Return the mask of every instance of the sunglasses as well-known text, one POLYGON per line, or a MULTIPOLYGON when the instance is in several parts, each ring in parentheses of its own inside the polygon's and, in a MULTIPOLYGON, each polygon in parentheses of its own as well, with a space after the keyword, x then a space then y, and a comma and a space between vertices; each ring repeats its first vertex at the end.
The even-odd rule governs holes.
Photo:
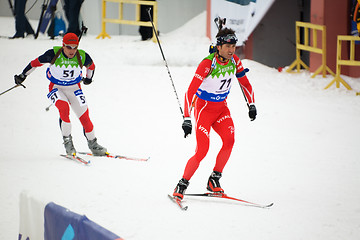
POLYGON ((65 47, 70 50, 74 50, 78 48, 78 46, 75 46, 75 47, 65 44, 64 45, 65 47))
POLYGON ((237 37, 233 34, 228 34, 230 35, 222 36, 218 37, 217 40, 217 44, 219 45, 227 43, 232 44, 236 44, 237 40, 238 41, 237 37))
POLYGON ((238 40, 236 36, 234 35, 227 35, 223 37, 223 41, 228 43, 233 42, 237 42, 238 40))

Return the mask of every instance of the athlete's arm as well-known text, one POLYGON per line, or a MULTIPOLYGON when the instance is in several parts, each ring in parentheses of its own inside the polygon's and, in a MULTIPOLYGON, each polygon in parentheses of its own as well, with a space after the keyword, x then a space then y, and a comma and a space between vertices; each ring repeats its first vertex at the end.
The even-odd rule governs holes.
POLYGON ((36 67, 39 67, 46 63, 50 63, 51 61, 55 55, 54 51, 55 50, 51 49, 49 50, 48 50, 42 55, 31 61, 24 69, 22 73, 23 74, 26 76, 28 76, 30 73, 34 71, 36 67))
POLYGON ((255 103, 254 94, 252 87, 245 73, 246 73, 246 71, 243 66, 240 59, 235 55, 234 54, 234 59, 236 63, 236 69, 237 67, 236 76, 244 93, 248 104, 253 104, 255 103))
POLYGON ((92 79, 93 75, 94 75, 95 65, 89 54, 85 53, 85 60, 84 65, 86 68, 86 78, 91 79, 92 79))
POLYGON ((190 117, 191 112, 191 108, 195 97, 196 97, 196 92, 205 78, 206 78, 209 73, 211 66, 212 61, 208 59, 204 59, 198 66, 194 76, 185 95, 184 112, 184 117, 190 117))

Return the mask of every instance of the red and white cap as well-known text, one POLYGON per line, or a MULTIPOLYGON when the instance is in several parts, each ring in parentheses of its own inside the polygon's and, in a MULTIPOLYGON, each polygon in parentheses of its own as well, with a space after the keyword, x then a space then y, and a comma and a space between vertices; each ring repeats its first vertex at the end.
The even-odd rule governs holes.
POLYGON ((76 34, 72 33, 68 33, 64 35, 63 40, 63 45, 68 44, 66 45, 70 44, 74 44, 77 45, 79 44, 79 40, 76 34))

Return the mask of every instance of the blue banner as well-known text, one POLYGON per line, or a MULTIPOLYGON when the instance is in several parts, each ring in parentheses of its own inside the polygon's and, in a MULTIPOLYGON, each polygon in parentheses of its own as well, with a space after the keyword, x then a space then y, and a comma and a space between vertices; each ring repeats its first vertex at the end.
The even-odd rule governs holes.
POLYGON ((45 230, 44 237, 45 240, 52 240, 56 239, 67 240, 120 240, 121 238, 113 233, 109 231, 97 224, 88 219, 85 215, 80 215, 76 213, 72 212, 65 208, 56 204, 52 202, 46 205, 44 215, 45 220, 44 225, 45 230))

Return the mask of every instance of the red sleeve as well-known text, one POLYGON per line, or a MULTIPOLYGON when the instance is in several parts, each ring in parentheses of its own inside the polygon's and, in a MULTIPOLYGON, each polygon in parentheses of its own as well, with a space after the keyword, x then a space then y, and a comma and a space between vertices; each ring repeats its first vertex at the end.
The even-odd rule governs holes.
POLYGON ((190 117, 192 105, 195 97, 196 97, 196 92, 202 83, 204 79, 208 75, 211 68, 211 65, 212 61, 208 59, 204 59, 198 66, 194 76, 185 95, 184 112, 184 117, 190 117))
POLYGON ((36 67, 39 67, 43 65, 40 61, 39 58, 37 58, 33 60, 24 68, 22 73, 27 76, 34 71, 36 67))
POLYGON ((235 55, 234 54, 234 59, 236 63, 237 69, 236 75, 239 76, 238 79, 239 82, 243 92, 244 93, 248 104, 253 104, 255 103, 254 94, 252 87, 248 79, 245 74, 245 70, 242 64, 240 59, 235 55))
POLYGON ((39 58, 37 58, 32 61, 31 62, 31 67, 39 67, 43 65, 39 60, 39 58))
POLYGON ((86 77, 90 79, 92 79, 92 78, 94 74, 95 66, 96 65, 92 62, 90 66, 87 67, 86 73, 86 77))
POLYGON ((95 64, 92 62, 90 66, 89 65, 88 69, 93 70, 95 69, 95 64))

